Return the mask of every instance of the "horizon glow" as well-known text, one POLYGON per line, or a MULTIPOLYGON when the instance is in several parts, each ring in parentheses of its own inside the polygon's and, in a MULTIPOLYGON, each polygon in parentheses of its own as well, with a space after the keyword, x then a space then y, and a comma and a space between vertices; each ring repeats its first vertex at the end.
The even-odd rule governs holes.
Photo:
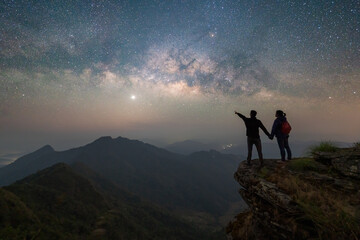
POLYGON ((61 149, 84 144, 104 135, 153 140, 168 143, 190 139, 196 139, 206 142, 235 143, 243 141, 245 134, 243 122, 233 114, 234 109, 248 116, 251 109, 257 110, 259 118, 270 131, 276 109, 283 109, 293 127, 290 141, 326 140, 356 142, 360 139, 360 15, 358 1, 280 1, 232 1, 228 0, 208 1, 78 1, 6 1, 1 2, 0 69, 0 152, 27 151, 49 143, 61 149))

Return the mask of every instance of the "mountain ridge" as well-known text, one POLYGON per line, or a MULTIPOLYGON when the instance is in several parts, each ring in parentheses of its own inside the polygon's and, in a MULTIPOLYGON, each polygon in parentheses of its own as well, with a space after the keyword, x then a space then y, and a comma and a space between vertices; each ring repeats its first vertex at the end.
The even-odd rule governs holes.
POLYGON ((186 217, 197 219, 201 222, 207 222, 211 221, 213 225, 219 226, 218 218, 225 214, 233 204, 241 202, 236 193, 236 184, 232 180, 231 176, 239 161, 235 155, 222 154, 216 151, 200 152, 186 156, 174 153, 137 140, 132 140, 121 137, 116 138, 102 137, 90 143, 80 147, 58 152, 54 151, 32 159, 28 162, 15 162, 7 167, 0 168, 0 184, 5 185, 25 176, 60 162, 70 165, 77 163, 83 164, 93 171, 126 190, 149 201, 161 205, 169 210, 182 214, 186 217))
MULTIPOLYGON (((70 166, 64 163, 58 163, 18 181, 13 184, 0 189, 0 195, 5 197, 6 203, 0 201, 1 207, 0 212, 4 213, 6 217, 0 218, 0 229, 1 237, 8 239, 66 239, 155 239, 166 239, 170 238, 175 239, 209 239, 211 234, 198 230, 191 224, 174 216, 160 208, 140 200, 134 202, 134 196, 127 196, 126 192, 120 190, 121 194, 126 195, 122 198, 110 198, 114 191, 119 192, 114 185, 100 191, 94 186, 92 181, 80 175, 70 166), (17 209, 17 215, 11 213, 17 209)), ((88 171, 87 175, 94 175, 88 171)), ((109 183, 105 181, 103 186, 109 183)), ((78 170, 82 167, 77 166, 78 170)))

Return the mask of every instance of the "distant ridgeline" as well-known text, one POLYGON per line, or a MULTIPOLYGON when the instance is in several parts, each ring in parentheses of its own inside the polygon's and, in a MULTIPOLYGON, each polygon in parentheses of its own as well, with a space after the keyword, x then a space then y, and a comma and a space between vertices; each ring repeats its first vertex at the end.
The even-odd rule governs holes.
POLYGON ((74 236, 96 237, 98 235, 106 239, 225 239, 225 233, 222 228, 233 214, 244 208, 244 204, 236 192, 236 184, 231 177, 240 160, 232 155, 222 154, 215 151, 199 152, 186 156, 170 152, 139 141, 120 138, 103 137, 85 146, 58 152, 50 146, 46 146, 32 153, 20 158, 15 162, 0 169, 0 184, 7 187, 1 188, 1 211, 0 226, 4 226, 0 231, 0 236, 10 236, 5 239, 13 239, 11 236, 23 236, 15 239, 24 239, 28 235, 37 239, 79 239, 74 236), (156 208, 154 204, 162 206, 156 208))
POLYGON ((193 225, 176 217, 168 212, 143 201, 137 197, 125 191, 93 172, 82 164, 76 164, 72 168, 62 162, 51 167, 29 176, 9 186, 0 189, 0 239, 107 239, 168 239, 204 239, 211 238, 210 233, 198 229, 193 225))
POLYGON ((257 166, 250 167, 242 163, 234 176, 236 180, 241 186, 240 193, 243 199, 247 202, 249 209, 240 213, 227 227, 229 238, 234 240, 247 239, 345 239, 358 240, 360 235, 360 145, 356 144, 354 148, 340 149, 333 149, 327 152, 313 152, 313 158, 302 158, 294 159, 285 164, 277 164, 275 160, 265 160, 265 167, 258 171, 257 166))

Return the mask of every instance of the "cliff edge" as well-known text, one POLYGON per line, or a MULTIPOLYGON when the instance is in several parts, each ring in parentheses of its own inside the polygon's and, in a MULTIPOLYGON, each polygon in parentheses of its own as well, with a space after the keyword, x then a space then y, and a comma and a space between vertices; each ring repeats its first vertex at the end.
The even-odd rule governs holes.
POLYGON ((275 160, 265 160, 263 168, 259 169, 259 162, 255 160, 251 167, 242 161, 234 175, 235 180, 241 185, 240 194, 249 206, 248 210, 237 215, 227 228, 229 239, 237 240, 242 239, 360 239, 360 147, 358 143, 354 148, 340 149, 333 152, 317 152, 313 154, 314 158, 302 158, 294 159, 285 163, 279 163, 275 160))

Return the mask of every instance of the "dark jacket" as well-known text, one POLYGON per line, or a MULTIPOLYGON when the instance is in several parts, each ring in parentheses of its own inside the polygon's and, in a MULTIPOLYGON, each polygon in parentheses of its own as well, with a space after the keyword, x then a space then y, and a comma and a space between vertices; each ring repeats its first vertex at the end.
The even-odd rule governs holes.
POLYGON ((253 138, 260 138, 259 132, 259 128, 261 128, 267 136, 271 135, 269 133, 260 120, 259 121, 256 117, 252 118, 248 118, 243 115, 239 113, 237 113, 238 116, 243 119, 246 127, 246 136, 253 138))
POLYGON ((282 116, 284 117, 278 117, 275 119, 272 127, 271 136, 272 137, 276 136, 278 138, 284 138, 288 136, 289 135, 283 134, 281 130, 283 121, 284 122, 287 121, 286 117, 282 116))

